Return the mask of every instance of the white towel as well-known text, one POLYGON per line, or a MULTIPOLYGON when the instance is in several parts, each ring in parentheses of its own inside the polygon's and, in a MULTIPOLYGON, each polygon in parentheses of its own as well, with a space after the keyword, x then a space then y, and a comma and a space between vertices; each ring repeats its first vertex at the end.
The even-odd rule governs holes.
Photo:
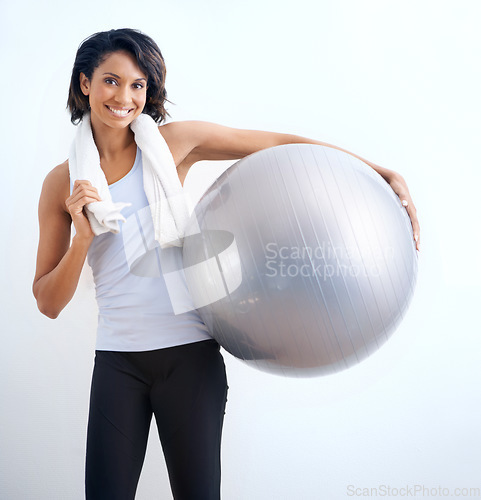
MULTIPOLYGON (((188 210, 183 188, 178 175, 172 155, 154 120, 148 115, 142 114, 130 124, 135 136, 135 142, 142 152, 144 188, 152 214, 156 239, 163 248, 173 246, 182 246, 185 228, 188 218, 188 210)), ((126 222, 120 211, 131 204, 122 202, 113 203, 105 175, 100 165, 100 157, 93 138, 90 121, 90 116, 87 112, 79 125, 69 154, 69 170, 72 183, 78 179, 89 180, 97 190, 102 201, 86 204, 86 213, 93 231, 96 236, 109 231, 119 233, 119 221, 126 222)))

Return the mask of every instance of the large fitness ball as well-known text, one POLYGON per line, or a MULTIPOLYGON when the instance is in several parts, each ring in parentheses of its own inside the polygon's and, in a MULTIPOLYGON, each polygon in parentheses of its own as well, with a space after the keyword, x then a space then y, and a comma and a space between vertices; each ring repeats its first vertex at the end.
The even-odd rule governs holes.
POLYGON ((196 205, 184 240, 183 261, 186 280, 195 305, 214 338, 232 355, 261 370, 287 376, 311 376, 327 374, 352 366, 376 351, 390 336, 399 324, 412 298, 417 272, 417 258, 410 220, 399 199, 381 176, 357 158, 333 148, 304 144, 275 147, 255 153, 234 164, 215 181, 196 205))

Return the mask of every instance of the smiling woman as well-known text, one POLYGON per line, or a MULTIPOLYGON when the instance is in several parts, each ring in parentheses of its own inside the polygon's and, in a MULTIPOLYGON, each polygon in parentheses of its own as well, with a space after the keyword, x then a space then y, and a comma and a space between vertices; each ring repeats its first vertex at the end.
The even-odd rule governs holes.
POLYGON ((143 111, 146 101, 147 78, 140 70, 134 57, 128 53, 119 51, 108 56, 98 67, 90 79, 84 73, 80 73, 80 87, 83 94, 89 97, 90 109, 94 130, 101 126, 100 120, 109 126, 120 127, 125 126, 117 120, 128 117, 135 118, 143 111))
MULTIPOLYGON (((153 171, 164 173, 176 193, 182 192, 182 184, 192 164, 201 160, 239 159, 260 150, 284 144, 309 143, 340 149, 321 142, 289 134, 236 129, 199 121, 163 123, 166 117, 165 64, 160 50, 151 38, 136 30, 120 29, 94 34, 82 43, 78 50, 72 73, 68 99, 72 123, 79 124, 76 138, 85 136, 90 148, 82 149, 83 141, 75 142, 69 160, 55 167, 45 178, 39 203, 40 233, 33 290, 40 311, 51 319, 56 318, 74 295, 85 259, 92 268, 99 310, 95 362, 92 380, 86 451, 86 495, 88 500, 103 499, 130 500, 134 498, 144 459, 151 419, 154 413, 165 457, 174 498, 216 500, 220 498, 220 446, 227 392, 225 366, 217 342, 212 339, 200 315, 194 308, 184 307, 185 312, 177 314, 161 267, 155 276, 143 274, 135 259, 137 250, 149 245, 155 262, 179 262, 182 249, 178 247, 165 249, 156 243, 156 223, 149 209, 153 205, 147 195, 158 188, 153 171), (93 208, 106 203, 121 205, 122 214, 111 227, 105 219, 92 217, 93 208), (70 176, 72 167, 82 161, 90 163, 92 178, 70 176), (144 125, 148 132, 144 138, 139 135, 144 125), (71 239, 71 225, 75 227, 75 236, 71 239)), ((363 160, 383 177, 406 203, 415 238, 419 245, 419 225, 407 185, 399 174, 363 160)), ((187 303, 186 284, 178 281, 179 294, 187 303)))
POLYGON ((90 78, 82 71, 79 76, 80 88, 83 95, 88 98, 91 124, 98 149, 104 152, 104 160, 102 165, 109 184, 116 182, 130 171, 136 154, 136 144, 131 137, 127 137, 127 143, 116 144, 118 136, 116 130, 120 129, 129 130, 128 125, 143 112, 146 105, 147 95, 147 77, 140 69, 134 56, 125 51, 118 51, 106 56, 95 70, 90 78), (111 144, 115 145, 114 149, 109 148, 111 144))
MULTIPOLYGON (((81 86, 81 82, 92 80, 95 70, 102 77, 108 78, 109 74, 102 74, 100 67, 110 55, 126 54, 132 64, 128 66, 120 66, 120 71, 111 73, 112 80, 109 84, 118 84, 122 77, 133 77, 131 84, 138 83, 144 88, 145 106, 143 111, 149 115, 156 121, 163 121, 168 115, 164 106, 167 99, 167 93, 165 87, 166 69, 164 60, 159 48, 151 38, 140 34, 135 30, 125 29, 96 34, 85 40, 77 54, 71 77, 68 100, 68 104, 71 114, 72 123, 77 124, 90 108, 89 95, 81 86)), ((113 72, 112 65, 105 73, 113 72)), ((114 67, 119 68, 118 64, 114 67)))

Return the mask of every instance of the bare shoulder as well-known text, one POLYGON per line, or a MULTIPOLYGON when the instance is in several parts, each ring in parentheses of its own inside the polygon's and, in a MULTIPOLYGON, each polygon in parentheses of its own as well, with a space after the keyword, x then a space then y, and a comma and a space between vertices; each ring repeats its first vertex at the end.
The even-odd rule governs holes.
POLYGON ((191 136, 195 135, 201 122, 193 121, 176 121, 161 125, 158 127, 160 132, 170 147, 172 143, 173 147, 174 146, 187 141, 191 140, 191 136))
POLYGON ((159 131, 165 140, 174 158, 176 166, 179 166, 186 158, 196 146, 198 142, 198 129, 201 122, 189 121, 180 121, 176 122, 172 122, 159 126, 159 131))
POLYGON ((175 121, 164 124, 159 126, 159 130, 164 137, 179 133, 185 133, 192 132, 202 122, 190 120, 188 121, 175 121))
POLYGON ((68 160, 67 160, 53 168, 46 176, 42 187, 41 202, 52 207, 57 207, 70 216, 65 204, 65 200, 70 196, 70 181, 68 160))

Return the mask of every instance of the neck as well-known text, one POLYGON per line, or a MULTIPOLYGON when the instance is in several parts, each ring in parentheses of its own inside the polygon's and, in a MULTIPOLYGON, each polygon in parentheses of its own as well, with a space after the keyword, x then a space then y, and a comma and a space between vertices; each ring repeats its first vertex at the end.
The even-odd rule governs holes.
POLYGON ((91 124, 93 136, 96 145, 99 152, 100 159, 103 160, 110 161, 120 156, 130 147, 135 143, 134 134, 129 126, 117 129, 109 127, 101 122, 98 122, 95 116, 91 116, 91 124))

